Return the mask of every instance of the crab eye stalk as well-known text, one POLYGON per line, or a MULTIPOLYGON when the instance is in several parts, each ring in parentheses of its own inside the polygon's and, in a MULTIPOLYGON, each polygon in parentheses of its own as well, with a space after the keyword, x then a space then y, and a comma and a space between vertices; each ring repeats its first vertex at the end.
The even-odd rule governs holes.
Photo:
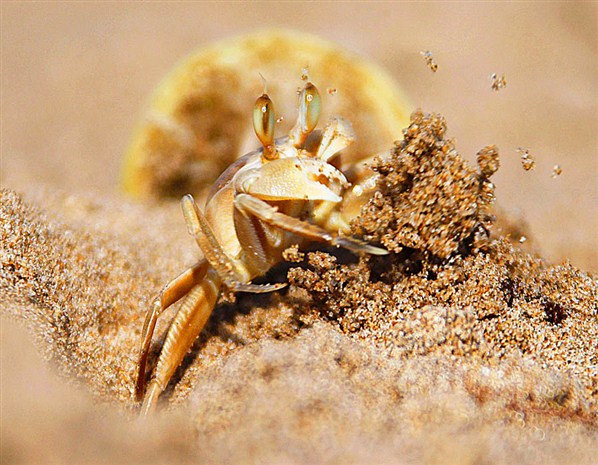
POLYGON ((300 111, 301 125, 301 129, 304 134, 307 134, 313 131, 317 124, 320 115, 321 101, 319 92, 316 86, 310 82, 308 82, 303 90, 301 94, 300 111))
POLYGON ((299 114, 297 122, 290 135, 295 147, 298 148, 304 143, 309 133, 314 130, 319 120, 321 105, 321 99, 320 94, 316 86, 312 83, 308 82, 300 94, 299 110, 299 114))
POLYGON ((264 149, 264 158, 271 160, 277 158, 274 140, 275 114, 274 107, 272 101, 266 93, 263 93, 256 101, 253 112, 253 120, 254 130, 264 149))

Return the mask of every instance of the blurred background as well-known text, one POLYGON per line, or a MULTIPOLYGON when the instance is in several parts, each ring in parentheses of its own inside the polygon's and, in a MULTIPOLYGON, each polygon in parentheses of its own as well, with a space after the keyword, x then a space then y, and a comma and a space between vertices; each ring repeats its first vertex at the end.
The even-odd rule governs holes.
POLYGON ((114 3, 72 2, 54 3, 14 2, 2 4, 2 85, 1 186, 23 191, 38 186, 88 193, 117 192, 120 165, 132 131, 147 98, 161 79, 182 57, 208 42, 265 27, 287 27, 317 34, 371 59, 389 70, 416 107, 443 114, 460 153, 473 163, 477 150, 488 144, 499 145, 502 167, 494 178, 499 205, 516 219, 525 220, 543 255, 556 263, 568 259, 586 270, 598 270, 598 27, 597 3, 429 3, 423 4, 386 2, 374 3, 313 2, 249 3, 114 3), (517 147, 527 147, 536 160, 535 171, 523 171, 517 147), (430 49, 440 69, 432 74, 419 52, 430 49), (491 74, 506 75, 507 87, 497 92, 491 89, 491 74), (554 179, 551 174, 555 164, 561 165, 562 174, 554 179))

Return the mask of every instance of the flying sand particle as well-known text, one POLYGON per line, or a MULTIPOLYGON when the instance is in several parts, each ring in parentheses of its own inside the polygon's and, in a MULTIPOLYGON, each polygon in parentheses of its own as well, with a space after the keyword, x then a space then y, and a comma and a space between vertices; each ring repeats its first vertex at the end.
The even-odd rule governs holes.
POLYGON ((562 172, 562 168, 560 167, 561 166, 557 164, 555 165, 554 165, 551 176, 553 178, 555 178, 561 175, 562 172))
POLYGON ((494 91, 498 91, 501 89, 506 87, 507 83, 506 79, 504 74, 499 78, 497 74, 496 73, 492 73, 491 78, 493 82, 492 83, 492 88, 494 91))
POLYGON ((425 59, 428 66, 433 72, 437 72, 438 68, 438 66, 434 59, 434 58, 431 51, 427 50, 425 51, 421 51, 420 53, 424 58, 425 59))
POLYGON ((535 169, 535 160, 533 156, 529 153, 529 149, 523 147, 519 147, 516 152, 520 153, 521 157, 521 162, 524 169, 524 170, 529 171, 535 169))

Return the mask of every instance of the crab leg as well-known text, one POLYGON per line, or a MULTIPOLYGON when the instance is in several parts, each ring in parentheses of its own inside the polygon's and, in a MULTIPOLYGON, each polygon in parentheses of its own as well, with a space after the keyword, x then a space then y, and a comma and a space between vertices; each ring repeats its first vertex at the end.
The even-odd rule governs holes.
POLYGON ((163 392, 172 376, 204 327, 214 307, 220 291, 221 281, 217 272, 210 267, 202 280, 189 291, 169 328, 146 396, 142 406, 141 413, 145 416, 154 409, 159 395, 163 392))
POLYGON ((265 223, 308 239, 315 241, 327 243, 338 247, 342 247, 357 253, 361 252, 376 255, 385 255, 389 253, 384 249, 376 247, 350 237, 341 237, 333 234, 320 227, 279 212, 268 203, 258 198, 248 194, 239 194, 235 197, 234 206, 244 214, 250 214, 256 217, 265 223))
POLYGON ((275 291, 286 287, 285 283, 258 285, 250 283, 251 278, 246 270, 239 264, 228 256, 216 238, 207 220, 204 215, 198 207, 191 195, 185 195, 182 200, 182 206, 185 218, 190 234, 194 236, 199 246, 210 264, 220 276, 225 285, 231 290, 237 292, 266 293, 275 291))
POLYGON ((202 260, 186 270, 166 285, 157 298, 153 301, 152 308, 147 312, 142 331, 142 341, 139 354, 138 369, 135 395, 137 402, 142 400, 145 390, 145 373, 148 355, 157 320, 160 315, 163 311, 186 295, 192 288, 203 280, 209 267, 207 260, 202 260))

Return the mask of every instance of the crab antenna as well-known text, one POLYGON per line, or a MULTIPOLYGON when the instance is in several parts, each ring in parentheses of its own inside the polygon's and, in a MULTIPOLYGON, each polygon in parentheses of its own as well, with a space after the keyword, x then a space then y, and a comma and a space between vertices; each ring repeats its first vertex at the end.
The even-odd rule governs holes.
POLYGON ((256 101, 253 112, 253 122, 254 130, 263 147, 263 157, 267 160, 272 160, 277 158, 277 155, 274 142, 275 113, 273 104, 268 95, 264 92, 256 101))
POLYGON ((304 143, 309 133, 313 131, 317 124, 320 115, 321 103, 321 99, 320 94, 316 86, 312 83, 308 82, 300 94, 299 113, 297 122, 291 133, 291 138, 295 147, 298 148, 304 143))

